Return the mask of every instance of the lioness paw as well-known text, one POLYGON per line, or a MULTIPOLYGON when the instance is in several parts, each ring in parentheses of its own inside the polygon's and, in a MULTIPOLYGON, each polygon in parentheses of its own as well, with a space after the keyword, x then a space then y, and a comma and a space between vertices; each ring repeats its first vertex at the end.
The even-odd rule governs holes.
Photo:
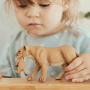
POLYGON ((31 81, 33 79, 30 75, 27 79, 29 81, 31 81))
POLYGON ((45 82, 46 78, 41 78, 40 76, 39 81, 41 82, 45 82))

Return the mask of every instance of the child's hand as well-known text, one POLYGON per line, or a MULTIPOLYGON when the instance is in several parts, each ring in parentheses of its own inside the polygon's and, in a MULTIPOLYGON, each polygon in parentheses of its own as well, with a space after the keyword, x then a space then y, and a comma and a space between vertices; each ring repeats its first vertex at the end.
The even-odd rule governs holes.
POLYGON ((90 53, 86 53, 79 55, 79 57, 74 60, 70 65, 69 63, 69 67, 68 65, 65 69, 67 72, 65 75, 66 80, 72 80, 72 82, 82 82, 86 80, 90 79, 90 53))
POLYGON ((0 71, 0 78, 2 78, 2 73, 0 71))

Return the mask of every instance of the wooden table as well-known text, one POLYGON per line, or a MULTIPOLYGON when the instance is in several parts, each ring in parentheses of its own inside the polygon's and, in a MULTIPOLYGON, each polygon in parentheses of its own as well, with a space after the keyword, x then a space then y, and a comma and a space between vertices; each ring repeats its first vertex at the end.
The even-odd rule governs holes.
POLYGON ((27 81, 27 78, 0 78, 0 90, 90 90, 90 80, 86 81, 82 83, 73 83, 70 81, 66 81, 65 79, 59 80, 55 80, 55 78, 47 78, 45 83, 42 83, 38 81, 38 78, 35 78, 31 81, 27 81))

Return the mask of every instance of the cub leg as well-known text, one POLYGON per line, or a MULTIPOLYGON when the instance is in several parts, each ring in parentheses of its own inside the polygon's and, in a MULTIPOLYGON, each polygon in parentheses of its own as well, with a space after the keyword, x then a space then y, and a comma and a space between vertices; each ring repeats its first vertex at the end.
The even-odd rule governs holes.
POLYGON ((48 65, 43 65, 41 68, 41 77, 39 79, 40 82, 45 82, 46 78, 47 71, 48 67, 48 65))
POLYGON ((27 79, 28 81, 33 79, 33 78, 37 73, 40 69, 40 67, 41 66, 37 65, 36 66, 32 72, 27 79))
POLYGON ((27 76, 26 71, 25 73, 25 68, 23 68, 23 71, 26 76, 27 76))
POLYGON ((18 60, 16 63, 16 67, 18 67, 18 62, 19 64, 18 60))
POLYGON ((15 72, 18 73, 17 69, 15 72))
POLYGON ((22 69, 18 67, 18 71, 15 71, 15 72, 20 74, 22 70, 22 69))
POLYGON ((64 63, 62 66, 63 70, 62 71, 59 75, 54 78, 56 79, 62 79, 65 73, 65 69, 67 65, 67 63, 64 63))

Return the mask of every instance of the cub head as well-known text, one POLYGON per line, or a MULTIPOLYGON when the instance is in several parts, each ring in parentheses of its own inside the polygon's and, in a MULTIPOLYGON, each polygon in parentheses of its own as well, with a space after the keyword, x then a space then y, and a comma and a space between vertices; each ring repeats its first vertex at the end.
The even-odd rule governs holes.
POLYGON ((27 45, 22 44, 24 45, 20 48, 16 54, 16 58, 27 57, 29 54, 29 46, 27 45))

